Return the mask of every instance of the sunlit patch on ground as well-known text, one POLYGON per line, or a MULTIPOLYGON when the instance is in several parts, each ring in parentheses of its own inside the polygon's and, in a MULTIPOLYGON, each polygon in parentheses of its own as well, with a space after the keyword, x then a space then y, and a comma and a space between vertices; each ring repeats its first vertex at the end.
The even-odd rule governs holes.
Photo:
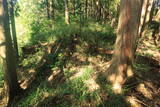
POLYGON ((139 99, 138 101, 135 97, 131 96, 129 96, 125 99, 131 104, 132 107, 144 107, 139 103, 139 99))

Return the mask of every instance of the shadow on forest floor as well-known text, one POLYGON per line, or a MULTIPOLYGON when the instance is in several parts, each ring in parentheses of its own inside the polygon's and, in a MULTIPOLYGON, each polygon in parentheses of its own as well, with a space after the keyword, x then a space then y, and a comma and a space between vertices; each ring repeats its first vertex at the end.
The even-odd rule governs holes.
POLYGON ((45 54, 41 59, 37 65, 38 66, 35 70, 35 73, 30 84, 28 84, 25 94, 21 97, 19 102, 15 100, 17 104, 22 106, 26 104, 29 106, 33 104, 37 107, 50 107, 54 105, 58 107, 69 107, 73 106, 86 107, 107 107, 105 106, 113 107, 117 106, 122 107, 141 105, 142 106, 159 106, 160 83, 159 79, 160 75, 159 67, 160 69, 159 61, 149 56, 137 55, 135 69, 136 69, 135 76, 129 79, 124 86, 124 92, 119 95, 115 95, 112 91, 111 87, 105 80, 102 74, 107 68, 112 55, 112 50, 108 50, 103 48, 90 45, 89 43, 85 44, 81 44, 80 40, 77 36, 73 36, 68 44, 60 44, 64 42, 62 39, 52 44, 45 46, 49 48, 47 48, 45 54))
MULTIPOLYGON (((23 107, 28 106, 43 107, 81 107, 116 107, 117 105, 120 107, 138 106, 151 107, 151 106, 156 107, 160 106, 160 79, 160 59, 142 54, 142 50, 145 53, 139 46, 141 53, 138 49, 137 54, 135 68, 135 73, 134 77, 129 79, 125 84, 123 89, 123 93, 118 95, 114 94, 112 90, 110 85, 108 84, 103 76, 103 73, 107 68, 113 52, 109 47, 113 45, 112 39, 108 39, 105 45, 107 47, 102 47, 84 39, 79 36, 80 35, 75 34, 69 38, 69 42, 65 42, 67 38, 61 38, 56 41, 52 43, 42 44, 31 47, 27 47, 27 51, 32 53, 25 53, 24 59, 20 65, 19 73, 22 87, 25 88, 24 94, 16 98, 13 104, 13 106, 23 107)), ((24 46, 24 50, 26 49, 24 46)))

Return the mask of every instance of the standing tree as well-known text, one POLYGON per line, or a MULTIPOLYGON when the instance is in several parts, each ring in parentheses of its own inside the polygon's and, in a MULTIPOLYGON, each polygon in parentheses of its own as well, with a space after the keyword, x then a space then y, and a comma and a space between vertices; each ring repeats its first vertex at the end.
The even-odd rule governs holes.
POLYGON ((46 0, 46 7, 47 17, 49 20, 51 16, 50 13, 50 4, 49 0, 46 0))
POLYGON ((20 89, 20 87, 17 79, 16 68, 15 58, 14 51, 12 45, 12 43, 10 31, 9 20, 8 7, 7 0, 0 0, 0 56, 3 61, 3 68, 6 82, 7 86, 7 89, 9 97, 9 105, 13 99, 18 93, 20 89))
POLYGON ((52 0, 51 3, 51 16, 53 20, 55 16, 55 11, 54 0, 52 0))
POLYGON ((140 37, 144 35, 143 34, 146 32, 144 30, 145 28, 152 19, 153 13, 152 15, 153 11, 153 6, 154 8, 153 4, 154 0, 145 0, 143 3, 141 17, 140 25, 139 29, 139 33, 140 37))
POLYGON ((116 93, 121 93, 122 86, 127 78, 128 77, 133 75, 133 64, 135 53, 136 46, 137 42, 139 26, 140 22, 140 18, 142 6, 142 1, 144 0, 121 0, 120 9, 119 23, 118 26, 117 37, 115 45, 114 54, 112 58, 111 64, 106 73, 107 75, 107 80, 109 80, 113 86, 113 91, 116 93))
POLYGON ((10 15, 11 27, 12 35, 14 50, 15 48, 16 59, 18 59, 18 46, 17 41, 16 28, 15 22, 14 11, 14 0, 10 0, 10 15))
POLYGON ((69 15, 68 4, 68 0, 64 0, 65 8, 65 23, 68 24, 69 24, 69 15))
POLYGON ((88 0, 86 0, 85 3, 85 17, 87 20, 88 16, 88 0))

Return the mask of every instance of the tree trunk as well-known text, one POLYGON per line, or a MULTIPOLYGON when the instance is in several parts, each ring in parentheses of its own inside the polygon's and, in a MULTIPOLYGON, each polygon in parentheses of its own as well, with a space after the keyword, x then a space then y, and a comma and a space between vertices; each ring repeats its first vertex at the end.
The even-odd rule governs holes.
POLYGON ((10 31, 9 20, 8 7, 7 0, 0 0, 0 57, 2 58, 3 66, 4 73, 7 86, 7 90, 9 95, 9 105, 15 96, 16 96, 20 89, 20 87, 17 79, 16 68, 15 58, 13 49, 12 44, 11 36, 10 31))
POLYGON ((85 3, 85 17, 87 20, 88 16, 88 0, 86 0, 85 3))
POLYGON ((153 7, 152 9, 154 0, 149 0, 149 2, 147 10, 145 23, 148 23, 151 19, 151 14, 153 7))
POLYGON ((65 23, 69 25, 69 15, 68 4, 68 0, 64 0, 65 6, 65 23))
POLYGON ((73 0, 73 14, 75 17, 76 13, 76 0, 73 0))
POLYGON ((17 41, 16 28, 15 22, 14 11, 14 7, 13 0, 11 0, 10 3, 10 15, 11 25, 12 31, 11 29, 12 33, 13 44, 16 56, 16 60, 18 60, 18 46, 17 41))
POLYGON ((142 5, 142 0, 121 0, 120 9, 119 23, 118 26, 117 37, 115 45, 114 54, 112 58, 111 64, 106 73, 107 79, 109 81, 110 81, 113 87, 113 91, 116 93, 121 93, 122 86, 127 78, 128 77, 133 75, 133 70, 132 66, 134 59, 136 44, 137 42, 138 32, 140 21, 140 17, 142 5))
POLYGON ((141 19, 139 30, 139 35, 140 37, 144 35, 145 31, 144 30, 146 26, 151 20, 152 17, 150 16, 153 14, 151 14, 153 7, 152 9, 154 0, 144 0, 142 8, 141 19))
POLYGON ((51 5, 51 16, 54 20, 55 12, 54 0, 52 0, 51 5))
POLYGON ((140 37, 142 32, 142 31, 144 23, 145 23, 146 15, 148 6, 149 0, 144 0, 142 7, 141 16, 140 20, 139 33, 140 37))
POLYGON ((50 19, 50 2, 47 0, 46 1, 46 8, 47 14, 47 18, 50 19))

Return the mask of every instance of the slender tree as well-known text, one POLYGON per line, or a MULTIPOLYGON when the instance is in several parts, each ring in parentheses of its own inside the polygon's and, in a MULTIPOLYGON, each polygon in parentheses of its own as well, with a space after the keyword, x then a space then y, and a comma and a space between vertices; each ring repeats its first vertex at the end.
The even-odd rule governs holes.
POLYGON ((85 3, 85 17, 87 20, 88 16, 88 0, 86 0, 85 3))
POLYGON ((135 53, 135 50, 138 36, 138 32, 140 21, 140 17, 142 6, 142 0, 121 0, 120 9, 119 23, 118 26, 117 37, 115 45, 114 54, 112 58, 111 64, 106 73, 107 79, 108 80, 112 83, 114 92, 117 93, 121 93, 122 86, 125 81, 129 76, 133 75, 133 65, 135 53))
POLYGON ((143 3, 142 7, 141 16, 139 30, 139 35, 141 35, 143 25, 144 25, 146 17, 146 13, 148 6, 149 0, 145 0, 143 3))
POLYGON ((76 13, 76 0, 73 0, 73 14, 75 17, 76 13))
POLYGON ((17 41, 16 28, 15 22, 14 11, 14 0, 10 0, 10 17, 11 25, 11 29, 12 33, 11 31, 12 34, 13 44, 16 56, 17 61, 18 59, 18 45, 17 41))
POLYGON ((69 24, 69 15, 68 4, 68 0, 64 0, 65 8, 65 23, 68 24, 69 24))
POLYGON ((50 4, 49 0, 46 0, 46 7, 47 17, 49 20, 51 16, 50 13, 50 4))
POLYGON ((5 76, 5 77, 7 88, 8 93, 9 97, 9 105, 10 103, 17 94, 19 92, 20 88, 17 78, 16 69, 15 57, 14 53, 15 53, 12 46, 12 43, 10 31, 9 20, 8 7, 7 0, 0 0, 0 56, 3 61, 2 60, 3 64, 3 68, 5 76))
POLYGON ((143 3, 141 16, 141 20, 139 29, 139 33, 140 37, 146 32, 144 30, 145 28, 151 20, 152 18, 152 9, 154 0, 145 0, 143 3))
POLYGON ((51 16, 53 20, 55 16, 55 8, 54 1, 56 0, 52 0, 51 3, 51 16))

